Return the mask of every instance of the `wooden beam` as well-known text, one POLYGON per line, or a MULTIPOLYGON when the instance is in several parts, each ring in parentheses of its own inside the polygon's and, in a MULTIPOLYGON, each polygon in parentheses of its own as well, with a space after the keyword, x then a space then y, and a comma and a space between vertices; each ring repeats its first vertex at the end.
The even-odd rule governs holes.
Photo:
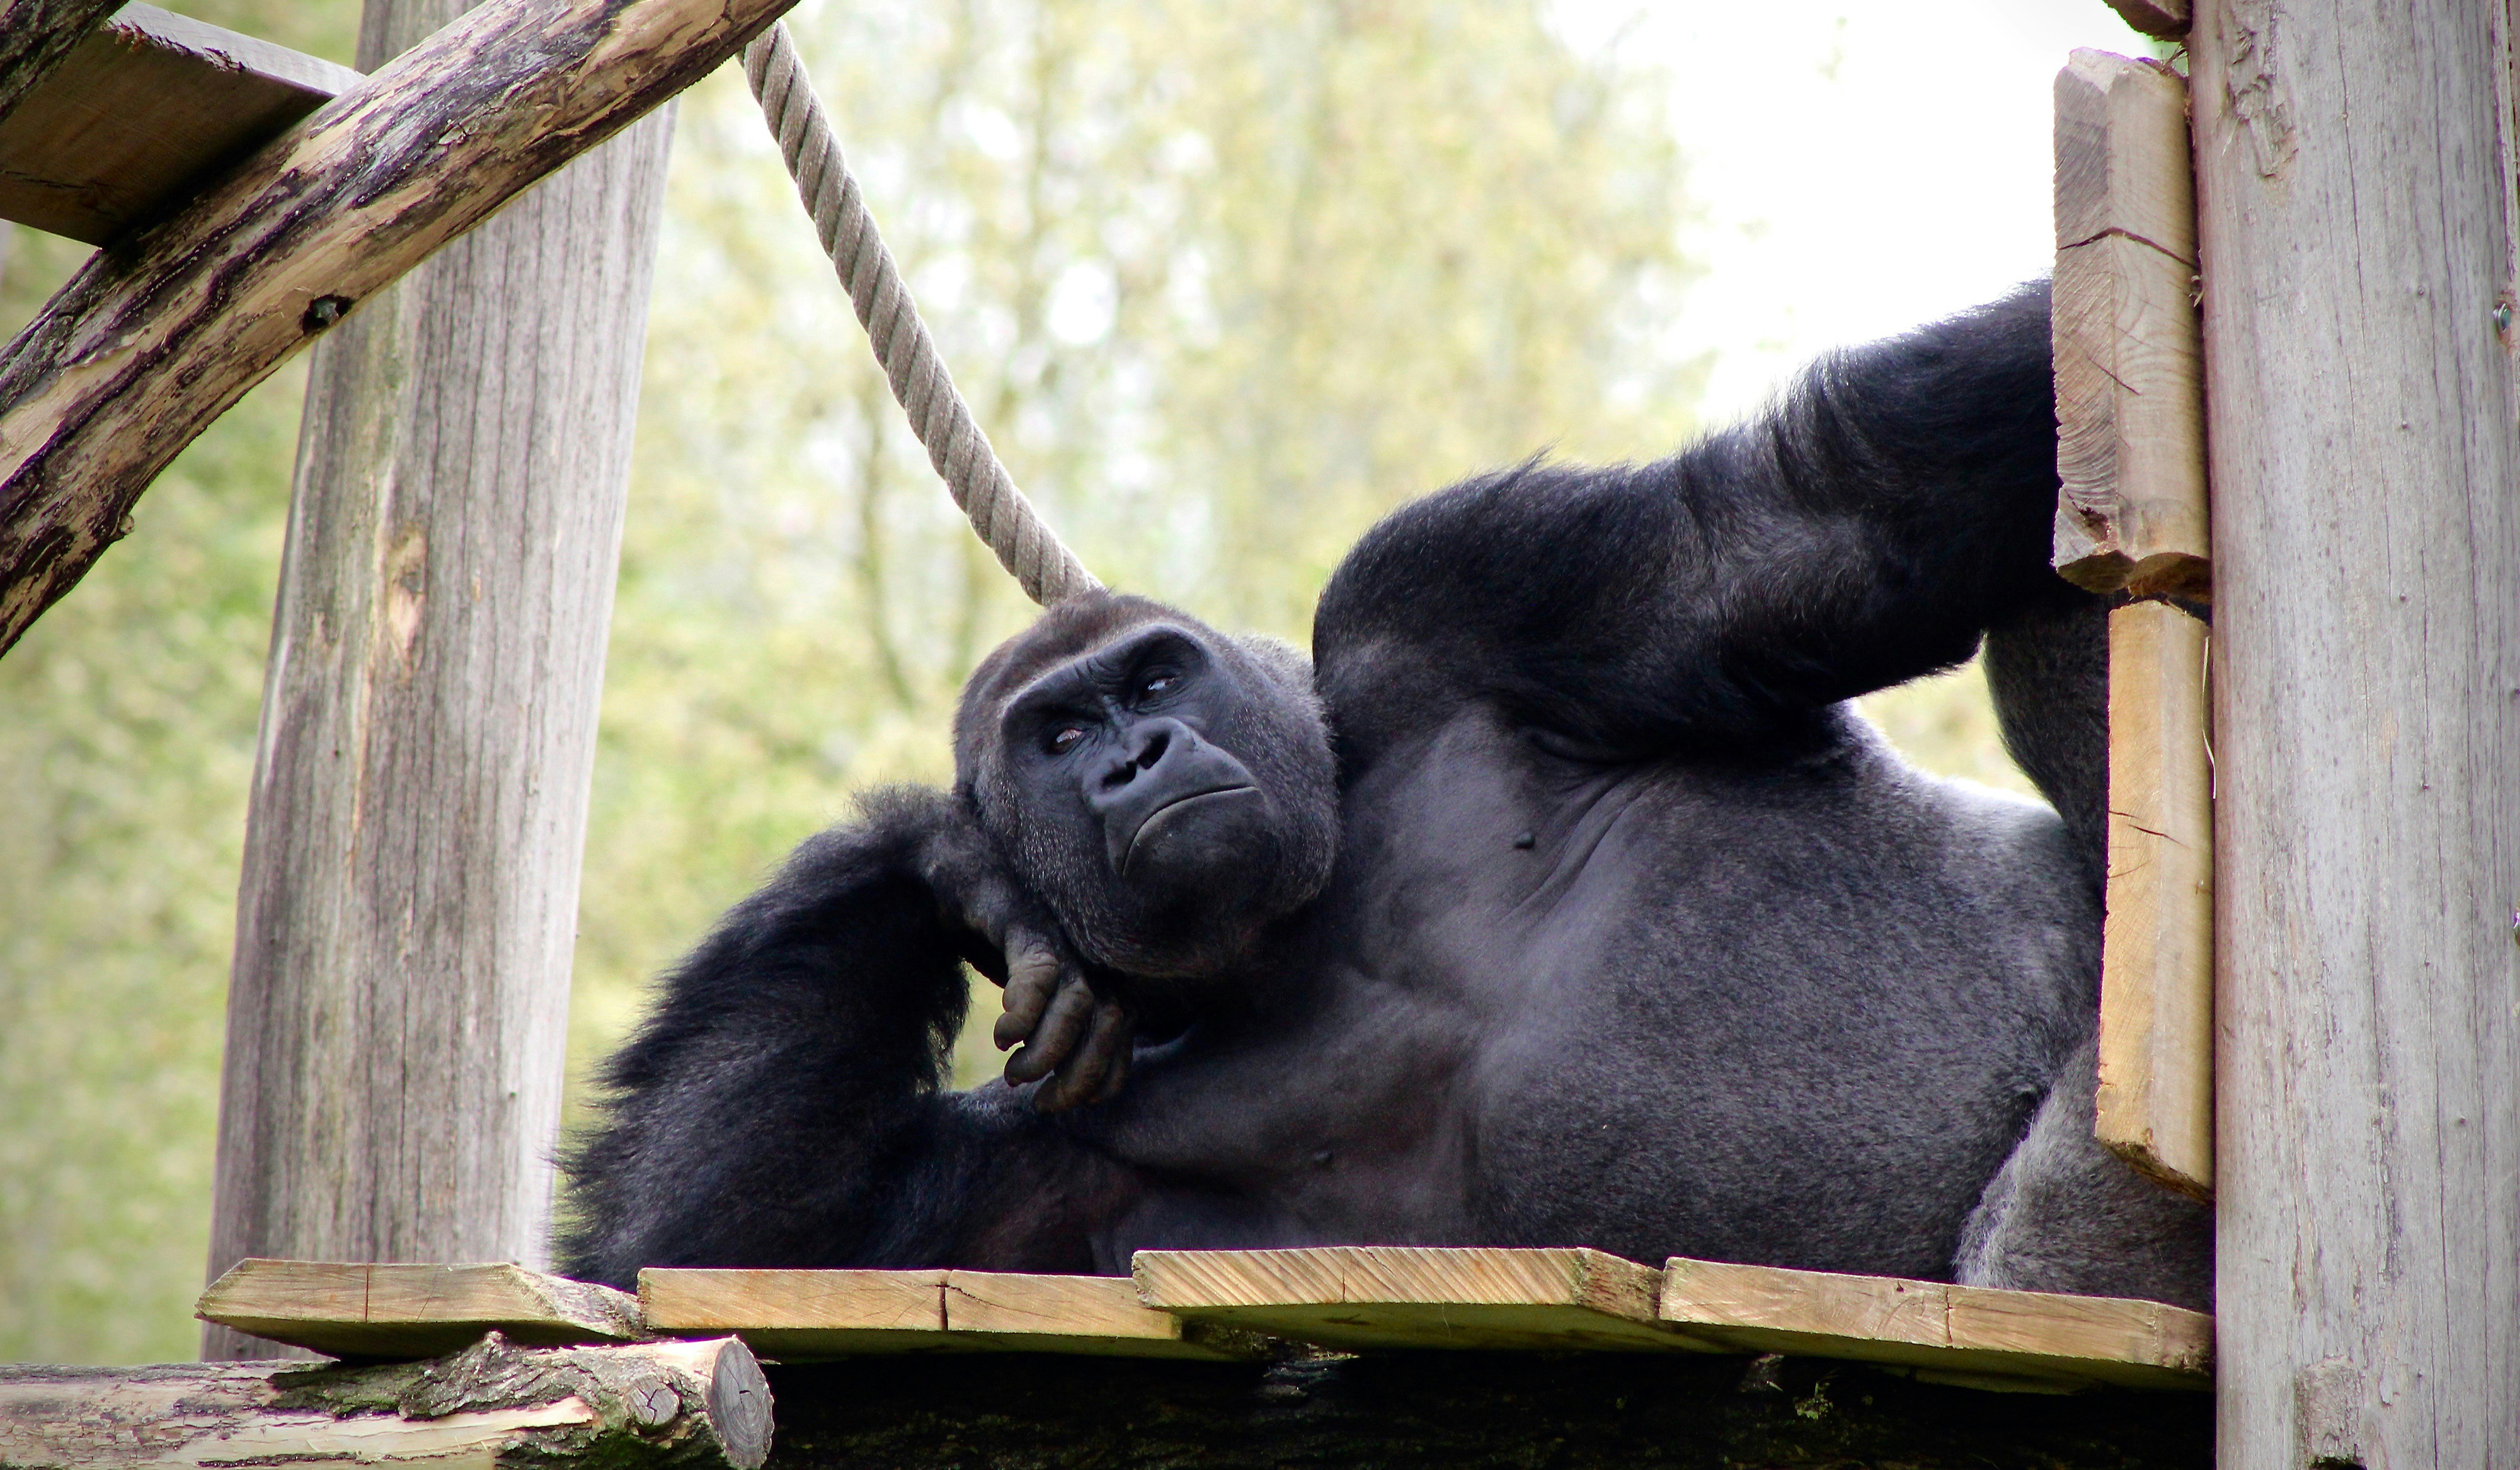
POLYGON ((532 184, 712 69, 785 10, 792 0, 489 0, 253 155, 217 187, 117 251, 97 254, 0 356, 0 650, 10 646, 129 526, 130 510, 155 475, 206 425, 273 368, 396 277, 532 184))
POLYGON ((1327 1247, 1275 1251, 1141 1251, 1132 1260, 1138 1294, 1146 1304, 1182 1316, 1350 1350, 1390 1348, 1721 1351, 1664 1322, 1657 1312, 1659 1271, 1589 1249, 1327 1247))
POLYGON ((2204 0, 2191 38, 2217 576, 2214 616, 2216 1160, 2219 1463, 2226 1470, 2296 1470, 2305 1465, 2520 1465, 2520 952, 2513 944, 2520 869, 2520 330, 2499 320, 2514 288, 2513 161, 2520 152, 2508 100, 2509 0, 2372 6, 2325 0, 2204 0))
POLYGON ((2116 609, 2110 614, 2109 763, 2106 899, 2095 1132, 2105 1145, 2155 1181, 2200 1200, 2211 1200, 2213 1152, 2213 851, 2206 683, 2207 626, 2175 607, 2147 601, 2116 609))
POLYGON ((1842 1275, 1675 1258, 1665 1266, 1660 1315, 1698 1338, 1743 1352, 1814 1355, 1912 1367, 1941 1380, 1985 1387, 2079 1387, 2097 1383, 2138 1388, 2206 1390, 2211 1388, 2212 1317, 2157 1303, 1997 1290, 1893 1278, 1842 1275))
POLYGON ((572 1463, 631 1466, 718 1466, 755 1470, 766 1460, 771 1441, 771 1391, 753 1355, 736 1339, 574 1349, 526 1349, 493 1336, 461 1353, 430 1361, 368 1367, 217 1364, 116 1368, 0 1366, 0 1462, 17 1470, 93 1470, 170 1465, 407 1465, 438 1468, 572 1463))
POLYGON ((0 217, 93 244, 103 244, 137 224, 172 211, 230 165, 363 78, 352 69, 135 2, 93 30, 0 123, 0 217))
MULTIPOLYGON (((253 1256, 343 1261, 545 1261, 563 1079, 568 989, 596 732, 672 120, 662 110, 587 154, 363 304, 321 343, 310 370, 239 887, 208 1272, 253 1256)), ((460 16, 464 0, 369 0, 359 52, 387 88, 435 80, 415 110, 487 92, 496 76, 411 68, 498 7, 460 16)), ((204 1356, 254 1355, 270 1350, 214 1324, 203 1331, 204 1356)), ((662 33, 639 32, 591 44, 664 45, 662 33)), ((176 385, 145 377, 132 390, 145 399, 176 385)), ((344 246, 396 249, 374 234, 344 246)))
POLYGON ((1036 1275, 961 1270, 812 1270, 651 1268, 640 1273, 641 1304, 652 1328, 665 1333, 735 1332, 758 1351, 785 1361, 864 1354, 1018 1352, 1224 1360, 1260 1356, 1266 1346, 1255 1334, 1211 1329, 1144 1306, 1130 1282, 1121 1278, 1036 1275))
POLYGON ((2053 324, 2061 487, 2054 535, 2054 564, 2065 577, 2089 588, 2206 598, 2210 593, 2201 402, 2201 349, 2194 298, 2195 249, 2184 82, 2166 67, 2080 49, 2056 79, 2053 324))
POLYGON ((256 1259, 241 1262, 213 1282, 197 1304, 196 1316, 241 1332, 337 1356, 376 1358, 429 1357, 456 1351, 493 1331, 525 1346, 566 1346, 628 1341, 648 1336, 635 1298, 607 1287, 560 1278, 507 1263, 465 1264, 353 1263, 256 1259))
POLYGON ((7 0, 0 4, 0 122, 4 122, 29 93, 36 89, 105 17, 115 9, 116 0, 7 0))

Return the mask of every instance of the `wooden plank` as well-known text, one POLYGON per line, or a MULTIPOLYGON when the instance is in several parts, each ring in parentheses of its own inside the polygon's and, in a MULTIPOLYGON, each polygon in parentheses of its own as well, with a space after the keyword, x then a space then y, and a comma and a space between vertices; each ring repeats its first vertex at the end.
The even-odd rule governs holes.
POLYGON ((125 6, 94 30, 0 124, 0 217, 97 245, 171 210, 240 159, 364 78, 355 70, 136 2, 125 6))
POLYGON ((2193 59, 2218 581, 2214 620, 2219 1462, 2226 1469, 2520 1465, 2520 956, 2513 943, 2520 873, 2520 408, 2514 401, 2516 330, 2496 328, 2515 258, 2508 0, 2372 7, 2325 0, 2199 4, 2193 59))
POLYGON ((1339 1348, 1575 1349, 1614 1351, 1711 1351, 1657 1316, 1658 1271, 1603 1253, 1580 1249, 1434 1248, 1382 1246, 1214 1252, 1141 1251, 1132 1260, 1138 1294, 1147 1305, 1180 1315, 1339 1348))
POLYGON ((751 1354, 738 1340, 529 1350, 494 1337, 424 1365, 217 1364, 109 1368, 0 1366, 0 1462, 17 1470, 107 1470, 123 1466, 406 1465, 438 1469, 553 1464, 720 1466, 755 1470, 767 1459, 772 1431, 770 1387, 751 1354))
POLYGON ((131 508, 159 469, 245 390, 369 297, 572 158, 584 153, 719 65, 790 4, 788 0, 492 0, 440 30, 255 154, 172 217, 92 259, 0 356, 0 649, 5 649, 127 528, 131 508))
POLYGON ((35 90, 115 6, 115 0, 0 0, 0 122, 4 122, 28 94, 35 90))
POLYGON ((1108 1277, 1037 1275, 962 1270, 811 1270, 651 1267, 640 1272, 641 1303, 653 1329, 676 1334, 734 1332, 766 1355, 782 1359, 821 1358, 865 1354, 1013 1352, 1224 1360, 1255 1356, 1263 1346, 1248 1334, 1218 1333, 1142 1305, 1130 1281, 1108 1277))
POLYGON ((1854 1276, 1674 1258, 1665 1267, 1660 1309, 1665 1320, 1734 1351, 1815 1355, 1899 1365, 1989 1386, 2114 1384, 2129 1387, 2203 1390, 2211 1387, 2212 1317, 2156 1303, 1996 1290, 1892 1278, 1854 1276))
POLYGON ((2206 679, 2207 632, 2204 622, 2172 606, 2146 602, 2118 608, 2110 616, 2108 857, 2095 1133, 2102 1142, 2147 1176, 2199 1200, 2211 1200, 2213 1172, 2213 848, 2206 679))
POLYGON ((2057 250, 2052 305, 2061 484, 2054 537, 2054 562, 2061 574, 2088 588, 2207 597, 2210 579, 2202 428, 2201 345, 2193 290, 2195 248, 2183 81, 2165 67, 2079 49, 2055 81, 2055 214, 2057 250))
POLYGON ((433 1356, 457 1350, 492 1331, 526 1346, 561 1346, 634 1340, 647 1335, 634 1298, 609 1288, 547 1275, 510 1263, 454 1264, 358 1263, 255 1259, 240 1263, 214 1281, 198 1302, 196 1316, 249 1335, 336 1355, 378 1358, 433 1356))

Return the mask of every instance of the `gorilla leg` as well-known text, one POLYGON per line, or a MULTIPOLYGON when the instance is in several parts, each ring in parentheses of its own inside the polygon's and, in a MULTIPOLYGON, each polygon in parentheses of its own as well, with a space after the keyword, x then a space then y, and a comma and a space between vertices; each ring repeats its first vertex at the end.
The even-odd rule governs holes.
POLYGON ((2143 1179, 2097 1142, 2092 1129, 2096 1070, 2096 1040, 2088 1042, 2068 1060, 2022 1140, 1989 1186, 1968 1221, 1956 1260, 1955 1279, 1964 1284, 2085 1295, 2141 1298, 2211 1311, 2213 1288, 2211 1211, 2143 1179))
POLYGON ((2095 890, 2104 880, 2108 743, 2107 720, 2108 673, 2107 618, 2112 600, 2069 589, 2060 581, 2051 600, 1991 630, 1984 644, 1985 669, 2007 752, 2062 817, 2073 849, 2095 890))

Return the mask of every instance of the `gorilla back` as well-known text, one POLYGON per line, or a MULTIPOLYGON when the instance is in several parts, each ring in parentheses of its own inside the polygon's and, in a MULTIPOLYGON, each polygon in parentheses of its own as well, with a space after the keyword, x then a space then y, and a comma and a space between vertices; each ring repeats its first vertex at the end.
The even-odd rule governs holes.
POLYGON ((625 1282, 641 1264, 922 1264, 1121 1272, 1135 1248, 1394 1243, 1592 1246, 1649 1263, 1670 1255, 2205 1302, 2210 1274, 2204 1213, 2141 1183, 2090 1140, 2104 770, 2102 609, 2046 569, 2055 474, 2045 288, 1821 363, 1769 414, 1650 465, 1590 470, 1532 463, 1404 506, 1352 550, 1321 599, 1311 661, 1140 599, 1102 595, 1058 607, 974 672, 956 722, 956 789, 882 794, 858 823, 818 836, 668 979, 655 1011, 610 1066, 604 1123, 573 1152, 564 1263, 579 1275, 625 1282), (1965 659, 1984 637, 2008 741, 2053 809, 1913 772, 1842 702, 1965 659), (1009 1080, 961 1094, 939 1090, 940 1054, 963 1015, 958 957, 1007 986, 1009 1080))

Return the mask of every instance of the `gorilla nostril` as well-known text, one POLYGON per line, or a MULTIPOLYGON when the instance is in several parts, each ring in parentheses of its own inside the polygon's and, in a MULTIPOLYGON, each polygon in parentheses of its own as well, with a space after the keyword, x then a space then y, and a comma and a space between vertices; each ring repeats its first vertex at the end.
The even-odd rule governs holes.
POLYGON ((1134 761, 1136 768, 1150 769, 1161 759, 1169 745, 1168 732, 1158 729, 1152 732, 1134 761))

